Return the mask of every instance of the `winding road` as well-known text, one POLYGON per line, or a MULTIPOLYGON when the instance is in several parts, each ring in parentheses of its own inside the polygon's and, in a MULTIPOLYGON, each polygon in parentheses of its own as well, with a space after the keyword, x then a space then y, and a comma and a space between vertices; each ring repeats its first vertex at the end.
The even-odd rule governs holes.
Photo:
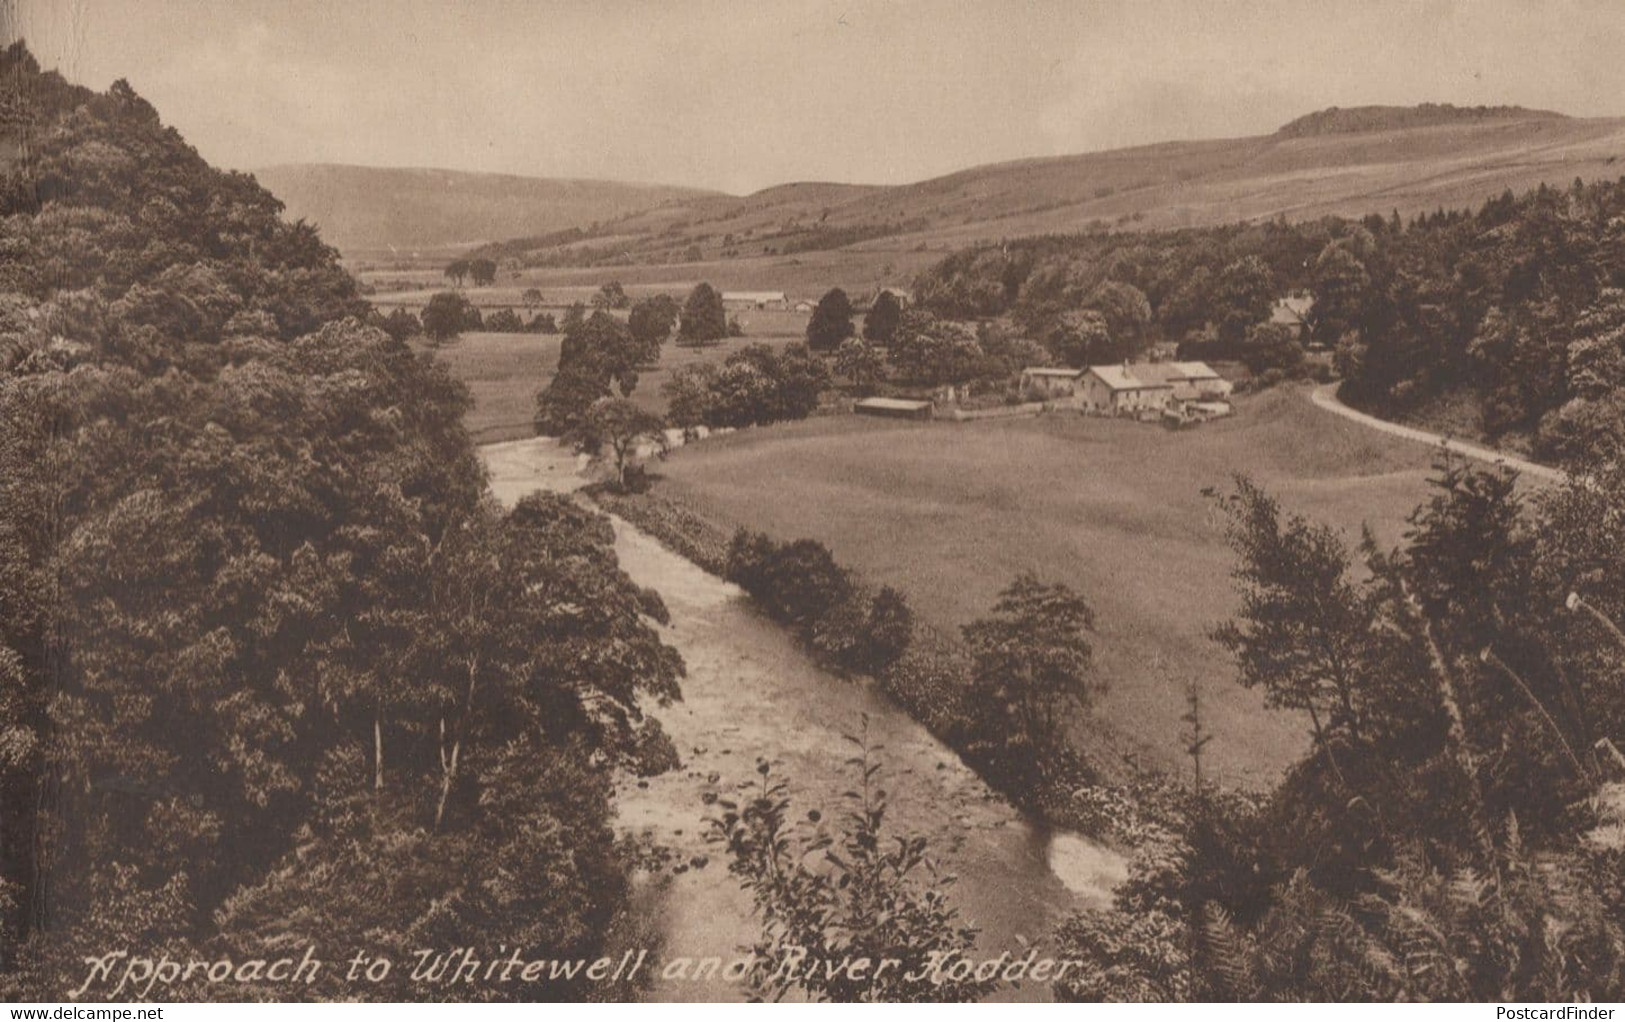
POLYGON ((1553 482, 1561 482, 1567 479, 1566 473, 1554 468, 1488 448, 1464 443, 1422 430, 1386 421, 1351 408, 1340 401, 1337 393, 1340 383, 1318 384, 1310 393, 1309 398, 1317 407, 1381 432, 1446 450, 1452 453, 1493 464, 1509 467, 1526 476, 1553 482))

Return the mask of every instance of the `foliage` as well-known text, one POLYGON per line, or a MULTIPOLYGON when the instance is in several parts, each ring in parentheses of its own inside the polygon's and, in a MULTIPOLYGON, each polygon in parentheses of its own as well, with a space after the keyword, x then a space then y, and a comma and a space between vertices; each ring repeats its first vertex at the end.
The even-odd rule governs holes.
POLYGON ((614 464, 618 484, 624 491, 628 481, 628 472, 641 447, 653 447, 663 456, 667 447, 662 418, 622 398, 604 398, 591 405, 574 431, 577 450, 597 457, 607 451, 614 464))
POLYGON ((1292 327, 1280 323, 1262 322, 1248 327, 1240 351, 1240 358, 1252 373, 1260 375, 1270 372, 1289 373, 1299 368, 1304 358, 1304 350, 1292 327))
POLYGON ((961 324, 938 320, 925 313, 910 310, 905 316, 888 349, 888 358, 896 375, 905 380, 929 385, 962 384, 984 375, 988 369, 985 353, 972 330, 961 324))
POLYGON ((470 301, 458 291, 438 292, 427 301, 420 318, 424 334, 432 343, 443 343, 456 337, 466 329, 477 328, 479 313, 470 301))
POLYGON ((579 440, 585 418, 595 403, 616 393, 624 399, 633 392, 639 379, 639 367, 647 353, 634 337, 627 325, 600 308, 588 317, 575 319, 567 325, 554 377, 538 394, 534 427, 539 435, 579 440))
MULTIPOLYGON (((1621 348, 1617 292, 1625 287, 1624 179, 1556 188, 1546 184, 1517 197, 1509 191, 1472 211, 1438 211, 1403 222, 1398 217, 1326 218, 1290 224, 1282 220, 1165 232, 1095 233, 1025 239, 962 251, 938 263, 915 284, 922 304, 936 313, 965 319, 1009 314, 1035 337, 1048 341, 1063 317, 1094 309, 1107 315, 1107 337, 1123 340, 1121 325, 1139 316, 1112 316, 1132 287, 1144 296, 1151 310, 1144 336, 1179 343, 1188 357, 1234 358, 1245 354, 1249 330, 1269 319, 1274 301, 1291 293, 1313 299, 1304 317, 1311 342, 1337 348, 1344 398, 1381 414, 1428 412, 1435 403, 1467 397, 1479 413, 1478 427, 1490 438, 1526 444, 1538 455, 1583 463, 1617 446, 1623 428, 1615 387, 1601 389, 1621 348)), ((1082 357, 1075 344, 1064 344, 1067 362, 1082 357)), ((1285 367, 1273 356, 1267 368, 1285 367)))
POLYGON ((967 724, 984 756, 997 765, 999 775, 1013 779, 1037 768, 1041 777, 1045 764, 1061 750, 1061 723, 1077 710, 1086 709, 1105 684, 1092 670, 1092 648, 1085 633, 1093 628, 1094 614, 1088 603, 1064 585, 1041 583, 1033 574, 1023 573, 1002 591, 991 616, 964 626, 963 634, 972 658, 971 684, 966 694, 967 724))
POLYGON ((902 308, 898 300, 889 289, 881 289, 864 317, 862 333, 863 339, 876 345, 887 346, 901 322, 902 308))
POLYGON ((679 325, 679 337, 682 342, 692 345, 701 345, 720 340, 728 334, 727 319, 721 296, 709 283, 702 282, 692 289, 682 308, 679 325))
POLYGON ((871 967, 858 976, 847 970, 757 968, 747 978, 760 998, 779 1000, 793 990, 813 1001, 926 1002, 975 1000, 991 991, 994 982, 948 970, 935 977, 924 966, 935 958, 949 964, 971 955, 977 931, 961 921, 949 899, 954 879, 939 874, 923 837, 887 833, 888 800, 880 782, 879 746, 848 736, 858 751, 847 762, 858 778, 834 827, 815 809, 792 822, 788 785, 774 776, 771 762, 758 761, 759 782, 741 784, 738 798, 718 798, 719 815, 710 820, 710 837, 728 850, 730 872, 750 895, 762 920, 763 934, 752 949, 758 960, 776 965, 800 951, 813 963, 868 960, 871 967), (885 969, 877 967, 887 959, 899 964, 885 969))
POLYGON ((640 365, 653 365, 659 362, 661 347, 677 325, 680 313, 680 309, 675 299, 664 293, 639 300, 632 304, 627 323, 627 327, 640 353, 640 365))
POLYGON ((841 288, 831 288, 818 302, 808 323, 806 337, 808 347, 815 352, 832 352, 846 340, 854 336, 854 328, 852 322, 852 305, 846 293, 841 288))
POLYGON ((1619 680, 1625 642, 1607 609, 1564 594, 1582 578, 1587 589, 1618 577, 1616 468, 1557 487, 1527 508, 1513 476, 1444 460, 1399 550, 1383 551, 1367 536, 1359 575, 1335 533, 1290 514, 1244 479, 1226 500, 1243 599, 1238 617, 1217 633, 1238 657, 1241 683, 1262 685, 1272 703, 1309 712, 1316 744, 1256 812, 1210 790, 1200 792, 1168 823, 1172 840, 1152 846, 1162 866, 1121 889, 1112 912, 1077 918, 1063 927, 1061 942, 1101 963, 1060 991, 1075 997, 1144 996, 1228 1000, 1587 1000, 1619 997, 1625 936, 1620 926, 1618 831, 1598 826, 1598 815, 1617 820, 1618 784, 1604 783, 1590 741, 1625 724, 1619 680))
POLYGON ((806 418, 818 405, 820 395, 829 383, 827 367, 802 344, 792 344, 777 352, 765 344, 750 344, 731 354, 719 365, 707 363, 682 367, 661 388, 668 399, 670 421, 674 427, 691 430, 699 426, 736 428, 806 418))
POLYGON ((876 348, 853 336, 842 342, 835 355, 834 364, 835 371, 852 382, 853 386, 861 392, 868 392, 877 381, 884 379, 887 365, 883 354, 876 348))
POLYGON ((599 291, 592 296, 592 304, 595 309, 629 309, 632 305, 632 301, 626 293, 622 284, 618 281, 610 281, 600 287, 599 291))
MULTIPOLYGON (((677 699, 682 662, 647 623, 662 610, 617 567, 608 522, 559 497, 534 497, 505 513, 484 497, 484 475, 461 422, 470 398, 442 367, 366 321, 354 284, 309 226, 282 223, 279 204, 247 177, 213 171, 125 85, 64 104, 24 50, 10 48, 0 76, 39 129, 31 163, 7 168, 5 243, 27 257, 0 277, 0 748, 0 984, 10 999, 58 998, 84 981, 84 956, 116 946, 175 955, 222 949, 262 957, 271 938, 403 948, 441 939, 473 943, 496 928, 553 949, 597 952, 622 901, 625 868, 610 831, 609 772, 652 750, 642 707, 677 699)), ((189 997, 235 996, 237 988, 193 984, 189 997)), ((287 985, 268 996, 320 995, 287 985)))

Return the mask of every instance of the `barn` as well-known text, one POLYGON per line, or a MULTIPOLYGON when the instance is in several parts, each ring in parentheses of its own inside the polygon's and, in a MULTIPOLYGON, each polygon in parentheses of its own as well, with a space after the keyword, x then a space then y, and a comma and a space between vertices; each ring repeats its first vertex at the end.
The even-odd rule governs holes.
POLYGON ((860 414, 921 420, 933 418, 933 404, 928 401, 875 397, 858 400, 854 406, 854 411, 860 414))
POLYGON ((730 309, 788 309, 788 302, 785 293, 781 291, 724 291, 721 296, 724 307, 730 309))
POLYGON ((1081 369, 1040 367, 1030 367, 1023 370, 1020 382, 1020 389, 1023 396, 1029 399, 1065 405, 1081 405, 1081 381, 1085 371, 1081 369))

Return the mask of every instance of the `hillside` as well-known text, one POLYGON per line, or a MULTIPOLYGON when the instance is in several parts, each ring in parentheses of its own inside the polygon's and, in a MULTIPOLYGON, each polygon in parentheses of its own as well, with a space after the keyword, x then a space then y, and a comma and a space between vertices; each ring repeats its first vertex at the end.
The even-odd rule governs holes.
POLYGON ((1277 135, 1286 138, 1312 137, 1321 135, 1401 130, 1455 123, 1468 123, 1493 120, 1566 119, 1564 115, 1552 111, 1536 110, 1515 106, 1458 107, 1450 104, 1424 103, 1413 107, 1372 105, 1349 108, 1332 107, 1299 117, 1278 129, 1277 135))
POLYGON ((472 244, 525 235, 536 235, 606 221, 673 201, 698 199, 710 193, 677 187, 590 180, 557 179, 412 168, 378 168, 330 164, 297 164, 268 167, 254 172, 260 183, 285 202, 289 218, 309 220, 320 228, 324 237, 343 250, 436 248, 472 244))
POLYGON ((1625 144, 1625 119, 1582 119, 1511 107, 1464 109, 1426 105, 1414 108, 1362 108, 1324 111, 1301 118, 1271 135, 1232 139, 1174 142, 1096 153, 1025 160, 979 167, 896 188, 789 185, 741 198, 711 196, 649 209, 568 245, 504 246, 504 254, 541 269, 722 263, 694 269, 714 278, 772 278, 763 267, 805 260, 808 252, 847 251, 856 257, 852 283, 878 279, 886 263, 900 270, 930 261, 926 255, 999 239, 1104 227, 1123 229, 1173 228, 1282 217, 1294 220, 1397 210, 1402 214, 1475 205, 1505 190, 1620 176, 1625 144))

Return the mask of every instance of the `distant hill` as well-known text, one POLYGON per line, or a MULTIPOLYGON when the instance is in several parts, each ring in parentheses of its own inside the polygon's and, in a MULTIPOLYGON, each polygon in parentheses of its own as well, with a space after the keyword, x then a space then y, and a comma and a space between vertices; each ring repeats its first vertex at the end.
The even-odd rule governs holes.
POLYGON ((1281 217, 1292 219, 1398 211, 1402 214, 1475 206, 1505 190, 1622 176, 1625 164, 1625 119, 1585 119, 1514 107, 1462 108, 1426 103, 1417 107, 1368 107, 1319 111, 1266 136, 1166 143, 1110 151, 981 166, 901 187, 790 184, 743 197, 713 195, 674 201, 568 239, 526 239, 495 250, 539 268, 628 266, 630 276, 665 277, 648 267, 684 265, 684 279, 715 263, 717 279, 747 279, 769 287, 777 277, 800 278, 812 252, 842 253, 843 280, 859 285, 891 280, 961 247, 1023 236, 1094 229, 1162 229, 1281 217))
POLYGON ((591 225, 675 201, 688 201, 715 194, 693 189, 592 180, 555 179, 430 169, 380 168, 330 164, 299 164, 268 167, 254 172, 258 180, 286 204, 288 217, 305 219, 319 225, 324 238, 342 250, 437 248, 472 244, 591 225))
POLYGON ((1492 120, 1525 120, 1533 118, 1564 119, 1565 115, 1550 111, 1534 110, 1516 106, 1491 106, 1459 107, 1449 104, 1426 103, 1411 107, 1374 105, 1349 108, 1332 107, 1297 118, 1280 128, 1276 134, 1284 138, 1297 138, 1323 135, 1412 129, 1447 124, 1471 123, 1492 120))

